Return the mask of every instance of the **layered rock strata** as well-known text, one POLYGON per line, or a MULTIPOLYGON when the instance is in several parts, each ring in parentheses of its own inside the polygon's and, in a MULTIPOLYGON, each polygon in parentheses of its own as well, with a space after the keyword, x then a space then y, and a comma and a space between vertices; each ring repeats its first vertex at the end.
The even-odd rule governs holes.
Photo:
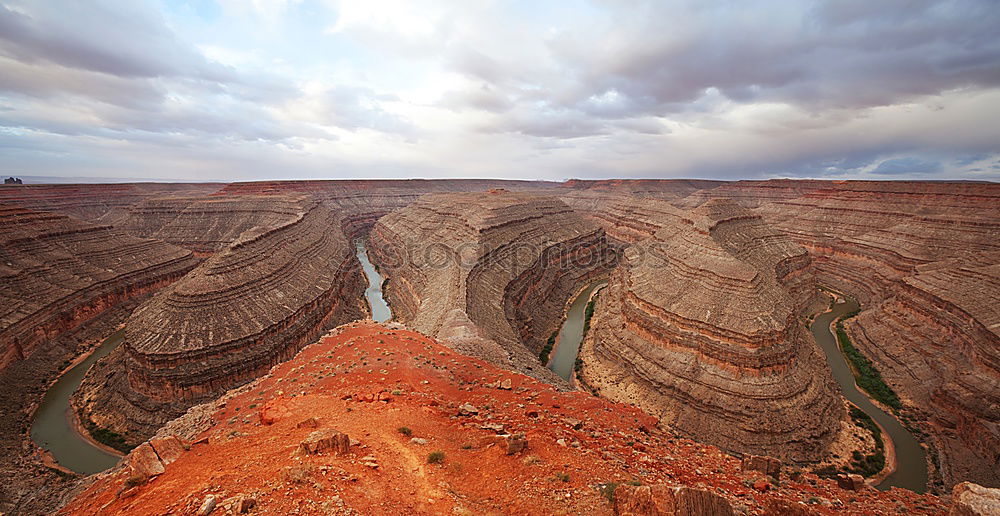
POLYGON ((25 358, 61 334, 82 324, 123 301, 175 281, 197 265, 198 261, 190 251, 156 240, 136 238, 108 226, 96 225, 55 213, 34 211, 9 204, 0 203, 0 293, 0 369, 25 358))
POLYGON ((83 220, 105 224, 112 223, 101 219, 150 197, 169 195, 205 196, 217 191, 222 185, 209 183, 186 184, 182 183, 133 183, 131 184, 42 184, 22 185, 0 189, 0 202, 15 204, 28 209, 61 213, 83 220))
POLYGON ((706 202, 683 221, 667 223, 655 235, 628 248, 600 300, 582 351, 584 380, 604 396, 637 405, 660 418, 662 423, 681 433, 735 451, 773 456, 798 461, 820 460, 834 437, 844 414, 825 360, 810 338, 800 319, 813 303, 815 288, 806 251, 731 200, 706 202))
POLYGON ((591 279, 604 274, 615 258, 608 245, 603 230, 555 198, 496 190, 480 193, 429 195, 380 219, 370 234, 372 258, 389 277, 387 293, 397 319, 431 336, 451 336, 451 342, 466 352, 550 381, 560 381, 537 362, 537 352, 559 324, 567 298, 591 279))
POLYGON ((811 252, 817 280, 858 298, 865 310, 847 324, 849 334, 865 355, 873 359, 885 378, 901 397, 912 420, 924 423, 923 431, 932 433, 945 485, 968 479, 989 486, 1000 486, 1000 349, 1000 287, 1000 217, 1000 185, 976 183, 846 182, 824 183, 799 197, 762 203, 756 211, 811 252))
POLYGON ((302 201, 294 219, 280 225, 247 230, 225 250, 214 255, 180 281, 157 294, 134 312, 127 323, 125 344, 90 370, 73 405, 84 419, 124 435, 130 443, 141 442, 165 422, 183 413, 187 407, 256 377, 290 357, 330 327, 363 316, 359 300, 363 290, 361 273, 352 247, 340 231, 340 221, 328 208, 315 201, 302 201))
POLYGON ((148 199, 121 210, 117 219, 113 221, 116 226, 133 235, 160 239, 205 255, 224 249, 247 231, 257 228, 275 227, 287 224, 299 217, 302 203, 306 197, 301 195, 239 196, 226 195, 201 197, 160 197, 148 199))

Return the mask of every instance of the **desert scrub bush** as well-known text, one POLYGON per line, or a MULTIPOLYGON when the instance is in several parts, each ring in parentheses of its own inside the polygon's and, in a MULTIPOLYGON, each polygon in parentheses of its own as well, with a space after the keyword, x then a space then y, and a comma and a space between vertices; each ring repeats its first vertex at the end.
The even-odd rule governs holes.
POLYGON ((601 496, 608 500, 610 503, 614 503, 615 499, 615 492, 619 485, 617 482, 610 482, 601 485, 599 489, 601 496))
POLYGON ((545 344, 541 350, 539 355, 539 359, 542 365, 547 365, 549 361, 550 355, 553 349, 556 338, 559 332, 559 329, 556 329, 550 336, 545 344))
POLYGON ((896 393, 885 382, 879 371, 870 360, 854 347, 843 326, 842 321, 857 314, 857 312, 848 313, 838 321, 836 327, 836 335, 839 346, 845 356, 851 364, 854 371, 858 386, 870 394, 873 398, 890 407, 895 411, 900 409, 902 405, 896 393))
POLYGON ((438 450, 440 451, 435 451, 428 454, 427 461, 428 464, 442 464, 445 460, 445 452, 438 450))
POLYGON ((399 433, 403 435, 408 437, 412 435, 412 430, 408 427, 404 426, 400 426, 397 430, 399 433))

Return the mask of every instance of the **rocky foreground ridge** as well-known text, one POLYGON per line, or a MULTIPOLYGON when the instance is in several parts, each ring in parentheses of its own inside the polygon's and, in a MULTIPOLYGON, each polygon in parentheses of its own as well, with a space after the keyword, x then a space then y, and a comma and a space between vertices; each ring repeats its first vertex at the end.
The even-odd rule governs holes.
POLYGON ((769 226, 757 215, 729 200, 713 200, 684 215, 656 221, 663 226, 651 237, 627 249, 604 294, 600 298, 582 354, 584 382, 606 398, 636 404, 679 433, 735 451, 769 455, 802 462, 821 460, 835 436, 845 415, 823 355, 819 352, 800 320, 809 312, 816 291, 806 250, 769 226))
MULTIPOLYGON (((398 326, 362 322, 345 325, 258 380, 192 410, 166 426, 154 439, 133 451, 117 468, 99 476, 60 511, 64 514, 162 514, 166 513, 257 514, 847 514, 945 514, 949 508, 939 497, 896 489, 884 493, 864 486, 838 487, 837 483, 785 468, 761 467, 768 460, 740 460, 715 448, 655 430, 656 419, 634 408, 578 392, 559 392, 551 386, 454 352, 438 341, 398 326)), ((982 502, 980 490, 962 494, 969 504, 982 502)))
MULTIPOLYGON (((328 328, 362 317, 361 305, 362 277, 353 249, 340 230, 340 222, 336 215, 319 202, 301 197, 294 201, 299 210, 278 224, 246 230, 223 251, 216 254, 178 282, 161 291, 137 309, 127 321, 125 343, 90 370, 73 405, 84 420, 123 435, 131 445, 143 441, 167 421, 183 413, 190 406, 265 373, 271 366, 286 360, 328 328)), ((281 200, 282 206, 293 201, 281 200)))

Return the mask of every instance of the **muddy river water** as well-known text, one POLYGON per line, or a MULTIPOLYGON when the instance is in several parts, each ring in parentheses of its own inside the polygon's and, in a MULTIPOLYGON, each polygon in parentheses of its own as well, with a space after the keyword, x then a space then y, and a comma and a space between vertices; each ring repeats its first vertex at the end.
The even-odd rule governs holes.
POLYGON ((810 327, 815 339, 825 353, 834 377, 838 383, 843 394, 848 400, 870 416, 884 429, 895 448, 897 469, 876 487, 883 490, 894 486, 908 489, 922 494, 926 490, 928 478, 924 449, 906 428, 894 417, 879 408, 863 393, 857 388, 853 373, 840 350, 835 337, 830 328, 832 322, 843 315, 858 309, 858 303, 852 299, 846 298, 835 305, 832 310, 819 315, 810 327))
POLYGON ((96 473, 114 466, 121 457, 93 444, 78 433, 71 422, 73 417, 70 406, 70 397, 79 385, 90 366, 120 345, 124 338, 124 330, 120 330, 103 341, 95 351, 60 377, 46 393, 35 414, 31 430, 31 436, 35 443, 50 453, 58 464, 77 473, 86 474, 96 473))
POLYGON ((379 273, 374 265, 370 262, 363 240, 356 241, 357 257, 361 263, 366 277, 368 281, 368 286, 365 292, 365 296, 370 308, 373 320, 377 322, 384 322, 390 320, 392 316, 391 310, 383 296, 382 290, 383 278, 379 273))
POLYGON ((607 284, 604 280, 590 285, 577 295, 569 309, 565 320, 558 335, 553 357, 548 366, 555 373, 567 380, 571 377, 580 346, 584 336, 585 314, 587 304, 594 291, 607 284))

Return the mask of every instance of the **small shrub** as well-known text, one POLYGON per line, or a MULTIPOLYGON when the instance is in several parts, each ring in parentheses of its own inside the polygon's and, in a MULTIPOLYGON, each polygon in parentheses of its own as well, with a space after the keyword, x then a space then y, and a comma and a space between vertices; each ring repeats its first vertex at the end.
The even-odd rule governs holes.
POLYGON ((611 482, 601 485, 600 490, 600 494, 611 503, 614 503, 615 499, 615 492, 619 484, 616 482, 611 482))
POLYGON ((568 473, 564 472, 560 472, 555 475, 556 479, 562 482, 569 482, 570 480, 570 476, 568 473))
POLYGON ((412 435, 412 431, 409 427, 403 426, 397 429, 399 433, 403 435, 408 437, 412 435))
POLYGON ((435 451, 430 453, 427 458, 427 464, 442 464, 445 460, 445 452, 438 450, 440 451, 435 451))

